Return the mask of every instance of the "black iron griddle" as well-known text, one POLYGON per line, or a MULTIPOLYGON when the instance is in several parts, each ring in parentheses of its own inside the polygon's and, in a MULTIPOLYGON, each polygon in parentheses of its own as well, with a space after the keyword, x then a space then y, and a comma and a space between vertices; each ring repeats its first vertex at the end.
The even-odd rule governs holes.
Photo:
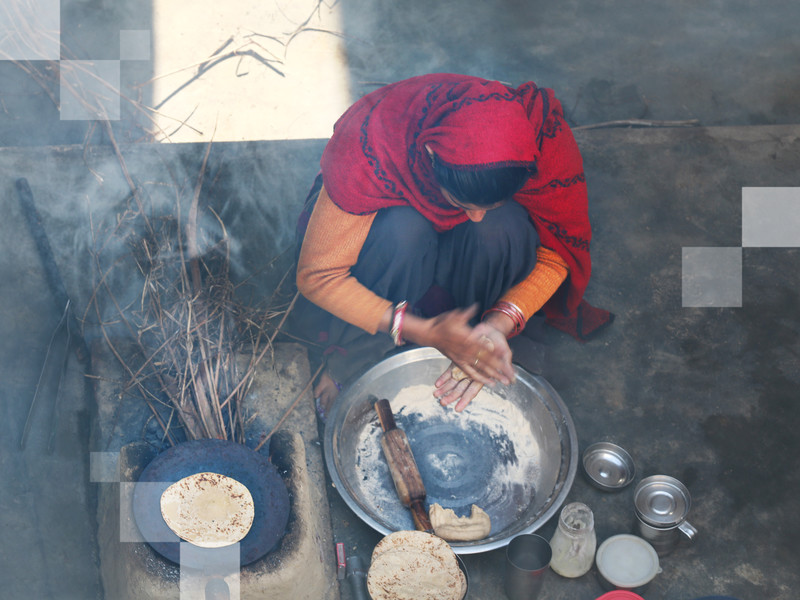
POLYGON ((205 564, 215 562, 213 553, 219 550, 195 547, 181 559, 180 540, 165 523, 160 510, 161 495, 172 484, 188 476, 201 472, 214 472, 233 478, 247 487, 254 501, 254 519, 250 531, 240 542, 240 567, 251 563, 267 554, 283 536, 289 518, 290 504, 288 491, 276 469, 266 457, 238 443, 223 440, 205 439, 186 442, 175 446, 156 456, 144 470, 134 489, 133 506, 134 518, 141 534, 154 550, 169 560, 187 567, 202 568, 205 564))

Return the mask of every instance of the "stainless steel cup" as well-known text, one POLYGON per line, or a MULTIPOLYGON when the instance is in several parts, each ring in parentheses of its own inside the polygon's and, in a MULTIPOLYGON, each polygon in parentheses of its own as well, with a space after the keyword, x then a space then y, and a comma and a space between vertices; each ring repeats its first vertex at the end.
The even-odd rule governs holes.
POLYGON ((680 541, 682 535, 691 541, 695 538, 698 530, 686 520, 691 504, 691 497, 687 488, 677 479, 664 475, 656 475, 643 479, 637 486, 634 493, 634 502, 637 520, 637 527, 639 535, 650 543, 660 557, 671 553, 680 541))
POLYGON ((549 542, 541 536, 534 534, 524 534, 514 537, 506 548, 505 577, 505 594, 511 600, 533 600, 540 592, 545 574, 549 569, 552 552, 549 542))
POLYGON ((689 540, 693 540, 698 531, 689 522, 685 521, 674 527, 668 528, 658 528, 650 525, 637 518, 637 524, 639 535, 651 544, 660 557, 666 556, 674 550, 680 541, 682 533, 689 540))

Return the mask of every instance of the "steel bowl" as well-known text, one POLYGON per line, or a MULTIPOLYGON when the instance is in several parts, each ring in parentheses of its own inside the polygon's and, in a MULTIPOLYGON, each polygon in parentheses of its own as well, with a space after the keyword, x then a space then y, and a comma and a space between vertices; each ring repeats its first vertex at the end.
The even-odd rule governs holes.
POLYGON ((635 476, 635 464, 629 453, 619 446, 609 442, 598 442, 587 447, 583 454, 582 461, 584 471, 591 482, 600 489, 607 491, 614 491, 622 489, 632 482, 635 476))
POLYGON ((482 403, 478 397, 461 414, 448 407, 441 407, 433 396, 433 383, 450 362, 434 348, 417 348, 393 356, 374 366, 338 396, 326 421, 324 440, 326 465, 336 488, 348 506, 368 525, 384 535, 400 530, 415 529, 409 510, 400 502, 379 444, 382 433, 373 405, 376 398, 389 399, 398 427, 405 431, 426 489, 428 506, 435 502, 461 516, 468 515, 473 503, 489 513, 492 524, 489 537, 475 541, 450 543, 457 554, 479 553, 506 546, 514 536, 535 532, 559 511, 572 486, 579 461, 576 430, 566 406, 546 380, 516 367, 516 383, 487 391, 482 403), (410 389, 416 393, 413 401, 407 402, 410 389))

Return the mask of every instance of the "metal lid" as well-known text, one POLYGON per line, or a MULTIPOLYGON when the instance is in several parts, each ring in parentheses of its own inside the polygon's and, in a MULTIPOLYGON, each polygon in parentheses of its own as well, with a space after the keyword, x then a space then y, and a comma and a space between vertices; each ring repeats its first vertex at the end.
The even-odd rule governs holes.
POLYGON ((655 527, 670 527, 678 525, 686 518, 691 504, 691 498, 687 488, 677 479, 664 475, 656 475, 644 479, 637 485, 634 495, 634 502, 637 515, 645 522, 655 527))
POLYGON ((619 446, 609 442, 599 442, 587 447, 583 454, 582 463, 586 474, 594 485, 600 489, 607 491, 615 491, 623 488, 633 481, 635 474, 635 465, 629 453, 619 446))

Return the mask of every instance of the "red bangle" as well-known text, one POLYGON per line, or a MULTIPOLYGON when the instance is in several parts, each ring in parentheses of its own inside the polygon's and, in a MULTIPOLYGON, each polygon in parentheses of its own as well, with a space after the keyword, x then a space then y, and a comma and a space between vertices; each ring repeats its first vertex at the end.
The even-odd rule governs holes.
POLYGON ((498 301, 495 306, 487 310, 482 316, 482 320, 485 320, 486 316, 491 312, 499 312, 504 314, 512 320, 513 324, 513 328, 508 337, 511 338, 518 334, 524 329, 526 322, 525 316, 517 306, 509 302, 503 301, 498 301))
POLYGON ((402 337, 402 330, 404 317, 407 307, 407 301, 401 301, 395 306, 393 314, 392 325, 390 330, 390 334, 395 345, 396 346, 400 346, 405 343, 402 337))

